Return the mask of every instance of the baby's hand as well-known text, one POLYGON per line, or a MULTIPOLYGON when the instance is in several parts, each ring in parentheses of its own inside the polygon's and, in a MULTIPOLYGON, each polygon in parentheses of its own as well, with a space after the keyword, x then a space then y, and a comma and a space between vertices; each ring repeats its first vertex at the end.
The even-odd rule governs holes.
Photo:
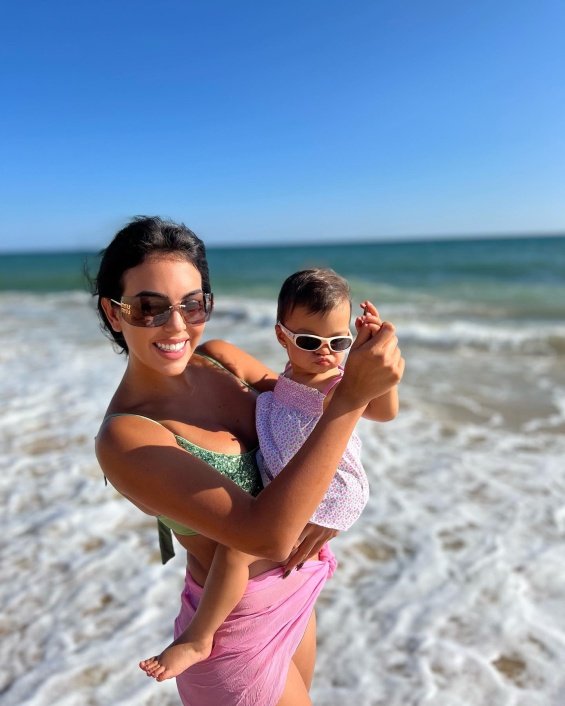
POLYGON ((377 332, 382 324, 382 321, 376 308, 370 301, 366 300, 359 305, 363 310, 363 315, 359 316, 355 319, 355 326, 358 333, 364 324, 373 324, 372 330, 377 332))

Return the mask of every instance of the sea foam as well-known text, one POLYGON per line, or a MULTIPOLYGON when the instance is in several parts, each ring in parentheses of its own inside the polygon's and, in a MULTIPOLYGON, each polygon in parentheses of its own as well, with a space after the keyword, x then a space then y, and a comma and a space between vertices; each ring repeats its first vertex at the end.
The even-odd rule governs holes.
MULTIPOLYGON (((536 330, 496 318, 483 321, 462 305, 430 308, 426 305, 387 304, 381 313, 396 323, 407 369, 400 388, 401 408, 398 419, 383 425, 360 421, 363 455, 371 486, 371 499, 358 524, 332 541, 340 565, 318 602, 318 660, 312 695, 317 706, 354 702, 360 706, 561 706, 565 701, 564 533, 565 529, 565 378, 561 351, 547 344, 564 336, 561 322, 546 322, 536 330)), ((136 663, 169 642, 185 570, 181 553, 163 568, 159 561, 155 520, 141 513, 105 483, 93 453, 93 439, 126 363, 102 336, 86 295, 1 295, 0 311, 6 326, 0 357, 3 365, 0 493, 5 521, 2 542, 0 692, 5 706, 178 705, 174 683, 157 684, 143 675, 136 663)), ((285 358, 273 335, 274 305, 269 301, 223 297, 208 328, 207 337, 226 337, 281 371, 285 358)))

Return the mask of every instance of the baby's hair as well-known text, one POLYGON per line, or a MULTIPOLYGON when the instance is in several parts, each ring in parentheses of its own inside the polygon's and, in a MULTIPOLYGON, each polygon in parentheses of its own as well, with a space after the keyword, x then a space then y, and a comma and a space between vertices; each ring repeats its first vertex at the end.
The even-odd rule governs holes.
POLYGON ((345 301, 351 305, 351 292, 348 282, 333 270, 328 268, 314 268, 297 272, 291 275, 284 281, 278 297, 277 320, 284 324, 286 319, 297 305, 304 307, 311 313, 326 313, 345 301))

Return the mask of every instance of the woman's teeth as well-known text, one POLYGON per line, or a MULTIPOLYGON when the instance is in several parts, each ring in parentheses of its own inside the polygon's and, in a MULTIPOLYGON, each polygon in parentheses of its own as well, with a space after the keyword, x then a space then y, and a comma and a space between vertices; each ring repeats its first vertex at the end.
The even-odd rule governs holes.
POLYGON ((186 340, 181 342, 172 344, 158 343, 154 344, 161 350, 166 351, 174 351, 176 352, 182 350, 186 343, 186 340))

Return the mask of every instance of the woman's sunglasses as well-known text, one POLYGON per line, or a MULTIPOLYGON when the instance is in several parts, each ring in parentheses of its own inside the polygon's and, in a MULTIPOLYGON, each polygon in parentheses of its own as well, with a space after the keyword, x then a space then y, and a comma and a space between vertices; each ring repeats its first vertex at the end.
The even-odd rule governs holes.
POLYGON ((109 300, 114 304, 120 307, 123 319, 130 325, 138 327, 158 327, 166 324, 174 310, 178 310, 186 324, 194 325, 203 323, 209 320, 213 306, 213 294, 197 290, 189 294, 178 304, 172 305, 167 297, 156 295, 121 296, 121 301, 109 300))
POLYGON ((282 331, 292 342, 299 349, 312 352, 317 350, 327 343, 333 352, 342 352, 350 348, 353 342, 353 338, 350 333, 346 336, 338 336, 326 338, 310 334, 297 334, 292 332, 279 322, 276 322, 282 331))

